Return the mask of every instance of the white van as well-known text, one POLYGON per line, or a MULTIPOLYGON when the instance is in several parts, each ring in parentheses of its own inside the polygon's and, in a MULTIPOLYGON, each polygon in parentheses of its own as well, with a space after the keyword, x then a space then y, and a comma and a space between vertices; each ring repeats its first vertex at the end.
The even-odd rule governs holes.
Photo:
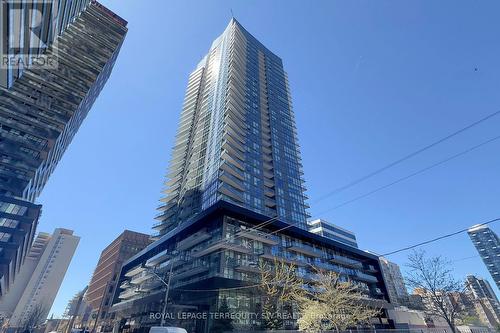
POLYGON ((187 333, 187 331, 185 329, 177 327, 165 327, 155 326, 150 328, 149 333, 187 333))

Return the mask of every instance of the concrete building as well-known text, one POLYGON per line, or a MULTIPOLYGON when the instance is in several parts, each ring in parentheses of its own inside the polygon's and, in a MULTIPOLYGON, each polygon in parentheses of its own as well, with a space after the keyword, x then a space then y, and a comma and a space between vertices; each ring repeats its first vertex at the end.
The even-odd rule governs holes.
POLYGON ((500 242, 495 232, 486 225, 478 225, 468 229, 468 234, 487 268, 496 284, 500 290, 500 242))
POLYGON ((315 219, 307 222, 309 232, 325 237, 338 241, 350 246, 358 248, 356 237, 354 233, 322 219, 315 219))
POLYGON ((126 230, 106 247, 102 252, 85 296, 85 300, 89 305, 92 310, 92 323, 88 326, 92 327, 96 326, 97 332, 103 331, 110 331, 112 328, 112 318, 108 315, 108 311, 112 303, 113 295, 117 286, 119 276, 122 265, 125 261, 143 249, 151 243, 150 236, 142 233, 126 230))
POLYGON ((33 245, 27 260, 27 264, 23 266, 20 277, 15 283, 11 293, 7 294, 1 302, 1 307, 10 314, 9 326, 12 328, 19 327, 23 327, 24 322, 28 319, 32 311, 36 311, 40 310, 43 318, 46 318, 56 296, 80 239, 78 236, 73 235, 73 231, 65 229, 56 229, 52 235, 46 234, 39 235, 33 245), (17 291, 17 295, 12 293, 17 291))
POLYGON ((408 292, 402 275, 400 269, 398 265, 386 259, 387 258, 380 257, 380 261, 382 272, 386 285, 389 297, 390 302, 397 305, 404 305, 408 304, 408 292))
POLYGON ((37 1, 41 6, 28 6, 26 1, 1 1, 0 6, 0 51, 2 57, 40 55, 57 59, 57 66, 40 67, 26 62, 23 66, 11 65, 0 68, 0 230, 1 234, 0 251, 0 297, 7 292, 18 273, 35 235, 40 207, 33 204, 79 128, 110 75, 126 33, 126 22, 97 2, 88 0, 58 0, 54 1, 37 1), (36 29, 30 25, 36 22, 42 22, 36 29), (33 15, 29 20, 26 15, 33 15))
POLYGON ((162 236, 219 201, 223 200, 264 215, 286 221, 306 230, 308 217, 303 173, 287 76, 281 59, 270 51, 242 27, 236 20, 232 19, 223 34, 214 41, 208 53, 190 75, 166 183, 165 195, 154 229, 162 236))

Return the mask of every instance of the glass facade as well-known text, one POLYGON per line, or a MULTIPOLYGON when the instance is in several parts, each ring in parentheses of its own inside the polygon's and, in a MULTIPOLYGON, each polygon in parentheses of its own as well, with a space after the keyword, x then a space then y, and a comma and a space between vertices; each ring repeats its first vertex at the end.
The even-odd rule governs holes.
MULTIPOLYGON (((41 7, 39 13, 44 13, 49 3, 54 5, 53 9, 61 14, 55 18, 50 15, 43 17, 42 32, 47 30, 46 41, 49 42, 59 34, 63 34, 64 38, 59 38, 56 46, 52 44, 40 51, 47 55, 54 55, 57 59, 57 66, 53 68, 25 67, 15 71, 9 69, 6 85, 0 87, 0 207, 9 206, 11 197, 27 207, 39 196, 45 184, 78 130, 110 75, 127 31, 126 22, 97 2, 85 0, 57 0, 55 1, 36 1, 41 7)), ((6 42, 6 36, 17 36, 30 27, 17 24, 26 21, 22 17, 31 11, 26 10, 22 16, 19 11, 13 11, 21 15, 21 19, 5 18, 11 25, 0 27, 2 42, 6 42), (15 26, 18 32, 12 32, 15 26)), ((7 290, 16 273, 8 258, 2 256, 2 245, 0 242, 0 260, 0 274, 0 278, 10 275, 1 291, 7 290)), ((23 8, 34 3, 33 1, 1 1, 1 15, 12 15, 9 6, 14 4, 23 8)), ((32 223, 16 230, 17 234, 23 233, 27 243, 32 244, 36 224, 34 219, 32 223)), ((20 221, 11 214, 8 223, 13 224, 20 221)), ((4 240, 15 236, 0 235, 4 240)), ((7 234, 10 229, 0 230, 7 234)), ((8 43, 16 43, 11 38, 8 43)))
POLYGON ((307 222, 308 228, 309 231, 318 235, 332 239, 354 247, 358 247, 356 237, 354 233, 338 226, 321 219, 315 219, 307 222))
MULTIPOLYGON (((366 298, 382 307, 387 306, 388 296, 377 257, 347 245, 313 234, 294 226, 273 234, 277 230, 282 230, 283 223, 276 221, 256 231, 255 226, 266 220, 264 215, 253 216, 251 211, 220 201, 196 218, 165 235, 146 249, 124 263, 119 282, 120 288, 115 294, 114 304, 111 311, 138 324, 137 329, 146 325, 154 326, 159 323, 148 318, 150 312, 162 311, 162 300, 166 288, 150 270, 154 268, 161 277, 172 269, 170 293, 174 312, 175 308, 216 312, 222 300, 228 301, 231 311, 242 313, 259 313, 262 302, 262 295, 257 287, 238 290, 230 289, 235 286, 251 286, 259 283, 261 275, 259 267, 263 265, 272 266, 276 260, 284 262, 296 267, 296 273, 302 280, 306 289, 317 279, 317 270, 333 271, 338 273, 343 280, 348 280, 357 285, 366 298), (195 292, 198 290, 209 290, 203 293, 195 292)), ((258 318, 247 318, 236 319, 235 324, 239 329, 249 329, 257 327, 261 324, 258 318)), ((290 325, 295 326, 294 320, 290 325)))
POLYGON ((495 232, 486 225, 479 225, 468 230, 468 233, 473 243, 491 275, 497 286, 500 290, 500 242, 495 232))
MULTIPOLYGON (((141 332, 161 321, 150 314, 163 312, 165 287, 152 271, 161 276, 169 276, 169 301, 172 305, 166 312, 187 309, 197 312, 215 312, 225 300, 232 312, 262 314, 262 294, 257 286, 261 277, 259 265, 274 265, 275 260, 294 265, 304 288, 313 288, 318 269, 337 272, 343 280, 348 280, 357 285, 367 301, 382 308, 387 305, 388 298, 377 257, 346 244, 311 233, 307 229, 307 208, 302 167, 288 82, 282 61, 245 30, 236 20, 232 19, 223 34, 214 41, 208 53, 190 75, 164 192, 156 226, 158 240, 123 264, 111 312, 116 314, 117 323, 128 323, 114 329, 126 332, 141 332)), ((167 320, 169 326, 182 326, 191 332, 211 332, 211 319, 193 322, 167 320)), ((263 319, 243 317, 235 320, 235 329, 250 330, 261 327, 263 319)), ((338 229, 338 234, 353 243, 354 235, 338 229)), ((293 319, 285 328, 297 327, 293 319)))
POLYGON ((270 217, 276 217, 305 229, 308 216, 302 167, 287 76, 281 59, 271 52, 243 28, 234 18, 221 36, 214 41, 208 53, 190 76, 166 184, 165 196, 157 218, 159 222, 153 227, 162 235, 221 200, 226 201, 270 217))
MULTIPOLYGON (((31 56, 38 56, 46 52, 58 36, 62 34, 65 30, 87 6, 90 0, 17 0, 15 1, 2 1, 0 5, 0 15, 2 24, 0 24, 0 53, 2 56, 11 57, 15 54, 28 54, 31 56), (41 31, 39 36, 35 33, 31 31, 31 27, 26 22, 30 20, 33 22, 39 21, 41 25, 37 28, 41 31)), ((25 66, 22 64, 19 66, 9 66, 5 68, 0 68, 0 87, 10 88, 16 79, 20 77, 29 66, 25 66)))
POLYGON ((0 297, 6 293, 18 273, 31 246, 40 214, 41 206, 22 200, 10 197, 0 195, 0 297))

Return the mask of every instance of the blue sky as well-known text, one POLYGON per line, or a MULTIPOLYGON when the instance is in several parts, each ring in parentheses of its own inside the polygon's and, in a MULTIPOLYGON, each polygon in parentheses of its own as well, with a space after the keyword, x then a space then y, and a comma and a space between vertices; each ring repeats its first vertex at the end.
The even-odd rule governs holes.
MULTIPOLYGON (((74 229, 81 241, 51 312, 61 315, 69 298, 88 283, 101 251, 125 228, 150 233, 174 138, 188 75, 228 23, 231 9, 241 24, 282 59, 289 76, 310 202, 335 189, 499 109, 500 105, 500 45, 498 41, 500 3, 492 1, 317 1, 313 3, 302 1, 158 1, 106 0, 104 4, 129 21, 129 32, 111 77, 39 199, 44 206, 39 231, 51 231, 58 226, 74 229)), ((383 253, 500 216, 499 142, 494 142, 418 176, 320 216, 319 213, 500 134, 500 115, 457 137, 348 190, 312 205, 311 213, 354 231, 361 248, 383 253)), ((441 254, 452 260, 457 276, 472 273, 491 278, 479 258, 462 259, 478 255, 465 233, 424 247, 430 255, 441 254)), ((404 265, 408 252, 388 257, 404 265)))

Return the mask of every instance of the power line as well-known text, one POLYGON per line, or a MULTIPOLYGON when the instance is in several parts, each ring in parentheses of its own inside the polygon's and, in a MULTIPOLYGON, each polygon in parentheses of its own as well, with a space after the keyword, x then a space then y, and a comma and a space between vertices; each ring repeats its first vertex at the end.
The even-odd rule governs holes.
MULTIPOLYGON (((500 110, 483 117, 479 120, 448 135, 397 160, 360 178, 344 186, 338 188, 324 195, 313 202, 314 203, 321 201, 332 195, 340 192, 376 175, 417 155, 475 126, 499 114, 500 114, 500 110)), ((399 179, 389 184, 385 185, 367 193, 342 203, 319 214, 320 215, 329 212, 373 194, 408 179, 463 155, 493 141, 498 140, 500 136, 498 136, 484 142, 432 165, 407 176, 399 179)), ((254 227, 248 230, 258 230, 279 218, 276 216, 261 223, 254 227)), ((243 237, 241 236, 231 238, 234 240, 243 237)), ((296 225, 296 223, 290 225, 296 225)))
MULTIPOLYGON (((427 171, 443 164, 466 154, 494 141, 500 139, 500 135, 487 140, 463 151, 415 172, 392 182, 349 200, 328 209, 317 215, 321 215, 349 204, 369 196, 380 191, 397 184, 427 171)), ((298 223, 291 223, 284 227, 272 232, 266 232, 260 229, 271 223, 273 221, 278 219, 278 217, 273 217, 247 230, 248 232, 255 231, 259 231, 265 234, 272 235, 296 225, 298 223)), ((244 235, 237 236, 226 239, 220 241, 220 244, 229 242, 244 237, 244 235)), ((220 249, 217 253, 221 253, 226 250, 220 249)))
MULTIPOLYGON (((401 182, 424 172, 428 170, 438 166, 472 151, 481 147, 496 140, 500 139, 500 135, 496 137, 492 138, 470 148, 457 154, 451 156, 443 160, 432 165, 415 172, 383 186, 364 194, 340 204, 324 211, 319 214, 320 215, 341 207, 366 197, 377 192, 401 182)), ((296 223, 293 223, 286 226, 269 234, 273 234, 285 230, 291 227, 296 225, 296 223)))
MULTIPOLYGON (((403 157, 354 181, 332 191, 315 200, 315 202, 323 200, 332 195, 340 192, 374 176, 415 156, 475 126, 499 114, 500 110, 481 119, 442 138, 403 157)), ((331 208, 321 214, 341 207, 353 202, 359 200, 377 192, 406 180, 461 156, 496 140, 500 139, 500 135, 472 147, 457 154, 451 156, 443 160, 395 181, 331 208)), ((430 240, 384 254, 381 256, 386 256, 401 252, 434 242, 464 232, 468 230, 468 228, 430 240)), ((177 289, 183 291, 199 291, 204 292, 226 290, 232 290, 252 288, 259 285, 209 290, 195 290, 177 289)), ((263 227, 278 219, 278 215, 263 222, 252 228, 250 228, 246 231, 258 230, 263 227)), ((271 235, 296 225, 296 223, 292 223, 282 228, 272 232, 265 232, 266 234, 271 235)), ((244 237, 241 235, 228 239, 222 240, 221 243, 227 242, 244 237)), ((500 220, 500 218, 483 223, 488 224, 500 220)), ((219 250, 220 253, 226 250, 219 250)))
MULTIPOLYGON (((438 140, 403 157, 350 183, 324 195, 313 202, 317 202, 323 200, 330 196, 353 186, 384 171, 413 157, 459 134, 499 114, 500 110, 481 118, 480 120, 479 120, 448 135, 438 140)), ((423 169, 364 194, 321 212, 319 215, 329 212, 366 197, 415 176, 463 155, 496 140, 500 139, 500 136, 497 136, 443 160, 423 169)), ((248 231, 256 231, 268 225, 279 217, 275 216, 247 230, 248 231)), ((223 240, 219 243, 227 243, 243 237, 242 235, 223 240)), ((272 234, 296 225, 296 223, 292 223, 287 226, 270 234, 272 234)), ((218 252, 222 252, 225 250, 221 250, 218 252)))
MULTIPOLYGON (((422 242, 409 246, 398 249, 381 255, 376 255, 380 257, 384 257, 401 252, 406 251, 425 245, 447 238, 457 235, 467 231, 472 227, 468 227, 463 229, 447 234, 422 242)), ((205 292, 230 290, 247 289, 257 287, 261 284, 253 284, 253 285, 238 287, 227 288, 213 289, 199 290, 201 289, 174 289, 180 291, 184 291, 205 292)), ((500 218, 496 218, 479 224, 475 224, 475 226, 479 226, 488 225, 500 221, 500 218)), ((452 261, 453 262, 479 257, 478 255, 474 256, 468 257, 452 261)))
MULTIPOLYGON (((313 202, 319 202, 335 194, 345 190, 387 170, 421 153, 438 145, 499 114, 500 110, 495 112, 484 117, 479 120, 448 135, 436 141, 398 159, 370 173, 332 191, 318 198, 313 202)), ((498 136, 464 151, 416 172, 362 195, 331 208, 324 212, 328 212, 363 198, 415 176, 465 154, 500 138, 500 136, 498 136)), ((443 236, 408 247, 384 254, 386 256, 411 249, 420 246, 445 238, 449 237, 468 230, 464 229, 454 233, 443 236)), ((257 230, 269 224, 273 221, 278 219, 278 215, 263 222, 252 228, 249 228, 248 231, 257 230)), ((216 289, 213 291, 243 289, 252 288, 258 285, 220 289, 216 289)), ((292 223, 282 228, 267 234, 271 235, 296 225, 296 223, 292 223)), ((233 241, 244 236, 240 235, 229 239, 223 240, 219 243, 229 242, 232 238, 233 241)), ((196 291, 207 292, 213 290, 183 290, 186 291, 196 291)), ((496 219, 483 224, 488 224, 500 220, 496 219)), ((223 249, 218 252, 223 252, 223 249)))
MULTIPOLYGON (((383 254, 381 255, 383 256, 387 256, 401 252, 416 248, 434 242, 447 238, 454 236, 467 231, 471 228, 470 227, 468 228, 462 229, 445 235, 434 238, 433 239, 422 242, 409 246, 396 250, 383 254)), ((487 225, 495 222, 500 221, 500 218, 496 218, 483 223, 482 223, 477 226, 480 226, 487 225)))
POLYGON ((340 187, 339 187, 315 200, 315 202, 321 201, 335 194, 343 191, 368 179, 411 158, 452 138, 462 133, 471 128, 476 126, 489 119, 499 114, 500 110, 483 117, 479 120, 448 135, 430 144, 425 146, 394 161, 349 183, 340 187))
POLYGON ((349 200, 328 209, 318 214, 321 215, 344 206, 364 198, 380 191, 404 181, 427 171, 450 161, 464 155, 496 140, 500 139, 500 136, 497 136, 467 149, 463 151, 431 165, 404 177, 398 179, 392 182, 349 200))
POLYGON ((475 256, 471 256, 458 259, 452 260, 451 263, 459 262, 462 261, 466 260, 480 257, 480 255, 473 255, 475 256))

